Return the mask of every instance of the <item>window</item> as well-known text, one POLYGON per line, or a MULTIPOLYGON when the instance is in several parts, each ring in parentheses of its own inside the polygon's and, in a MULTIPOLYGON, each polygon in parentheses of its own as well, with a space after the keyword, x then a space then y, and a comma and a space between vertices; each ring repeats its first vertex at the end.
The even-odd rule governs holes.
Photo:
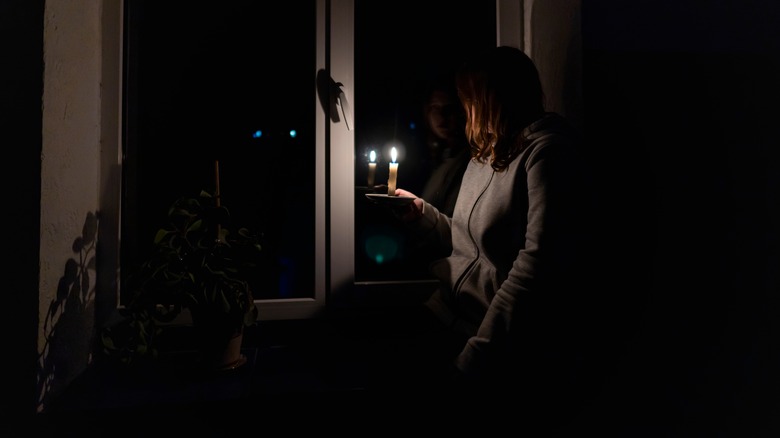
POLYGON ((314 0, 293 2, 226 2, 216 5, 187 5, 139 0, 125 0, 125 126, 122 215, 122 268, 130 270, 149 251, 155 232, 165 220, 168 206, 180 196, 195 196, 203 189, 213 191, 216 185, 215 161, 219 167, 219 185, 222 203, 229 209, 234 222, 263 232, 263 248, 268 261, 253 279, 255 298, 264 303, 289 302, 312 306, 322 301, 316 292, 323 289, 315 277, 323 257, 318 257, 315 233, 323 212, 316 211, 317 178, 324 164, 317 143, 314 76, 316 69, 317 4, 314 0))
MULTIPOLYGON (((393 289, 393 301, 418 291, 427 292, 432 283, 425 270, 409 263, 408 250, 402 248, 392 263, 365 255, 366 230, 380 228, 392 234, 399 231, 389 218, 367 213, 364 194, 356 189, 365 178, 366 151, 395 142, 406 148, 419 125, 415 96, 419 84, 437 71, 454 67, 468 51, 498 43, 522 46, 530 2, 517 0, 471 1, 457 7, 447 1, 415 2, 407 0, 383 3, 349 0, 305 0, 273 3, 228 1, 215 5, 178 8, 166 2, 124 0, 123 140, 121 226, 121 267, 123 272, 139 260, 175 197, 214 187, 214 161, 219 160, 221 198, 236 220, 264 231, 270 263, 256 278, 261 319, 292 319, 312 317, 325 306, 388 298, 380 292, 393 289)), ((410 150, 401 150, 398 185, 404 187, 412 165, 410 150)), ((380 169, 376 178, 387 178, 380 169)), ((403 246, 405 236, 395 242, 403 246)))

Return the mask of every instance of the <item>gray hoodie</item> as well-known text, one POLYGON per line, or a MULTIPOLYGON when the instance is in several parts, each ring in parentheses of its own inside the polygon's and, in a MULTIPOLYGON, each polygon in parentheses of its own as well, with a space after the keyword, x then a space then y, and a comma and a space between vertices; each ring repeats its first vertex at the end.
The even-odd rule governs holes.
POLYGON ((470 338, 456 361, 457 367, 466 374, 478 376, 492 373, 499 367, 511 366, 506 358, 522 361, 526 354, 539 354, 539 348, 573 328, 566 326, 578 306, 579 288, 575 284, 581 280, 575 270, 581 262, 585 224, 577 215, 588 214, 582 164, 578 160, 578 139, 562 116, 549 113, 526 128, 525 133, 531 141, 503 172, 495 172, 488 163, 469 162, 451 219, 425 201, 421 219, 414 226, 424 237, 449 247, 451 256, 432 262, 431 269, 442 285, 426 303, 444 323, 466 334, 470 338))

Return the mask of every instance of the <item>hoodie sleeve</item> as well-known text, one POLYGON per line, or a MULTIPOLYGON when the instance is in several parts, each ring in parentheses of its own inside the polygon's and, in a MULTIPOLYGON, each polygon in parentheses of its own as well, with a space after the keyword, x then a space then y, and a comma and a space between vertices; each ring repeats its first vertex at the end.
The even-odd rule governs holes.
POLYGON ((434 246, 441 249, 448 254, 452 250, 451 233, 451 218, 441 212, 434 206, 423 199, 423 207, 421 217, 417 220, 408 224, 408 225, 422 244, 434 246))

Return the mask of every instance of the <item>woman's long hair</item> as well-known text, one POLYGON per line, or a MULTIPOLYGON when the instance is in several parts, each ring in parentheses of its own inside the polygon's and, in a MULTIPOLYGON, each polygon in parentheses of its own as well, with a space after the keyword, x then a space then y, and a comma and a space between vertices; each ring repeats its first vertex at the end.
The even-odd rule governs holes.
POLYGON ((468 61, 457 71, 456 80, 459 97, 467 113, 466 133, 470 145, 472 158, 482 162, 489 162, 492 168, 499 172, 506 169, 509 164, 525 147, 525 139, 521 137, 522 130, 544 114, 544 97, 538 72, 532 60, 523 52, 515 47, 499 46, 468 61))

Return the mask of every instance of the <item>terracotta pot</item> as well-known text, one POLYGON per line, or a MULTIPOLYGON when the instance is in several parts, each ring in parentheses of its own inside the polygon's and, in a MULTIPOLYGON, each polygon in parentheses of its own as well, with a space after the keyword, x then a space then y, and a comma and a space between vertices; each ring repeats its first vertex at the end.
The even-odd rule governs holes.
POLYGON ((243 332, 239 332, 229 339, 224 347, 221 355, 215 357, 214 367, 221 370, 234 369, 242 365, 246 362, 246 358, 242 355, 241 351, 243 336, 243 332))
POLYGON ((200 353, 200 362, 203 367, 208 370, 231 370, 239 367, 246 362, 246 357, 242 355, 241 350, 243 338, 243 329, 236 333, 226 333, 212 327, 197 327, 200 353))

